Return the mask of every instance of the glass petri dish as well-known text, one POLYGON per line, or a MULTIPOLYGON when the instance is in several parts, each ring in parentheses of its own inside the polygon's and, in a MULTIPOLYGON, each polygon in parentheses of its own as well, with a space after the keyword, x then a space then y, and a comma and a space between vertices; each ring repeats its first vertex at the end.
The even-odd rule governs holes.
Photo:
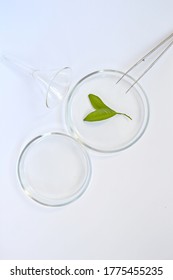
POLYGON ((68 135, 60 133, 52 132, 36 137, 25 146, 20 155, 18 162, 18 177, 21 185, 27 195, 34 200, 44 205, 51 206, 60 206, 65 205, 75 200, 83 194, 87 187, 91 176, 91 167, 90 160, 86 151, 80 143, 68 135))
POLYGON ((149 104, 145 93, 138 83, 126 94, 126 90, 133 84, 135 80, 127 74, 117 85, 116 83, 118 80, 124 73, 114 70, 100 70, 102 71, 97 71, 90 74, 81 79, 74 87, 69 94, 67 101, 67 107, 65 117, 68 130, 73 137, 79 139, 84 145, 92 150, 103 153, 115 153, 126 149, 134 144, 142 135, 147 127, 149 116, 149 104), (83 121, 84 117, 89 113, 94 110, 89 100, 88 95, 91 93, 100 97, 106 105, 118 112, 122 112, 131 116, 132 120, 129 119, 121 115, 117 115, 109 119, 97 122, 87 122, 83 121))

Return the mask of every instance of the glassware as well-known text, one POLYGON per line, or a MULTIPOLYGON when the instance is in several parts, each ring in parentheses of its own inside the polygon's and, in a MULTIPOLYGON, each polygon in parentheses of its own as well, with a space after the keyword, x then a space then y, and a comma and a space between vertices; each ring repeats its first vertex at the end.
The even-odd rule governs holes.
POLYGON ((28 74, 31 75, 41 88, 42 92, 45 97, 45 102, 47 107, 50 108, 55 107, 58 102, 65 96, 69 89, 71 83, 72 77, 72 71, 70 67, 65 67, 61 69, 57 69, 44 71, 39 70, 29 66, 15 58, 11 56, 7 55, 2 55, 0 59, 0 61, 8 66, 16 66, 28 74))
POLYGON ((61 133, 51 132, 37 137, 33 139, 25 146, 20 155, 18 163, 18 177, 21 185, 26 194, 34 200, 46 206, 60 206, 68 204, 80 197, 87 188, 91 175, 91 165, 90 160, 86 151, 82 145, 78 141, 71 137, 61 133))
POLYGON ((84 145, 92 150, 106 154, 119 152, 126 149, 134 144, 142 135, 147 127, 149 116, 149 104, 146 95, 141 87, 137 82, 128 94, 125 94, 126 90, 134 83, 134 79, 128 75, 124 76, 120 83, 116 84, 116 82, 123 74, 122 72, 113 70, 100 70, 92 73, 81 79, 74 87, 71 91, 68 97, 66 115, 66 123, 70 134, 81 141, 84 145), (84 117, 93 109, 89 101, 88 94, 92 93, 96 94, 109 106, 116 111, 125 113, 131 116, 132 120, 120 115, 117 115, 109 119, 99 122, 88 123, 83 121, 84 117))

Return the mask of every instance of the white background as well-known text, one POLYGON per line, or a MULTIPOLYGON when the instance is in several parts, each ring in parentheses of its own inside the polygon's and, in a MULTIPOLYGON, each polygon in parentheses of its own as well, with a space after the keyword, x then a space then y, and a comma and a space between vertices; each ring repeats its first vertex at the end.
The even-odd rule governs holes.
MULTIPOLYGON (((0 191, 0 259, 173 259, 173 180, 172 163, 173 151, 172 147, 173 139, 172 117, 173 107, 173 47, 164 56, 150 72, 141 80, 141 84, 148 96, 151 112, 149 125, 144 135, 135 145, 119 155, 110 157, 102 157, 91 154, 93 171, 91 182, 85 194, 77 201, 63 208, 49 208, 41 206, 25 196, 17 181, 16 172, 16 162, 21 148, 29 139, 43 131, 56 130, 63 131, 63 125, 59 122, 61 105, 54 110, 47 110, 44 104, 44 100, 33 80, 12 68, 0 64, 0 191)), ((138 59, 173 31, 173 0, 167 0, 113 0, 98 0, 90 1, 71 0, 4 1, 0 0, 0 51, 9 53, 38 68, 60 68, 67 65, 72 67, 74 84, 84 75, 94 70, 106 68, 125 70, 138 59)))

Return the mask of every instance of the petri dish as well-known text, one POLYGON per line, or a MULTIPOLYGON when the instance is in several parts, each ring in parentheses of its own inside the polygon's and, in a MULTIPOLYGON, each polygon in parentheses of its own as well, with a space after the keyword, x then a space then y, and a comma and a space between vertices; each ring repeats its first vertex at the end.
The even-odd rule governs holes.
POLYGON ((27 195, 34 200, 44 205, 51 206, 60 206, 65 205, 75 200, 83 194, 87 187, 91 176, 91 163, 85 148, 77 141, 73 138, 65 134, 56 132, 50 132, 36 137, 25 146, 20 155, 18 162, 18 177, 21 185, 27 195))
POLYGON ((74 86, 69 95, 67 100, 66 121, 68 130, 72 136, 79 139, 84 145, 92 150, 102 153, 115 153, 126 149, 134 144, 142 135, 147 127, 149 116, 149 104, 145 93, 141 86, 137 83, 126 95, 126 91, 135 81, 131 76, 127 75, 118 83, 116 85, 117 80, 125 73, 114 70, 102 70, 100 71, 96 71, 84 77, 74 86), (91 93, 100 97, 106 105, 118 112, 122 112, 131 116, 132 120, 130 120, 122 115, 118 115, 106 120, 95 122, 87 122, 83 121, 84 117, 89 113, 94 110, 89 100, 88 95, 91 93))

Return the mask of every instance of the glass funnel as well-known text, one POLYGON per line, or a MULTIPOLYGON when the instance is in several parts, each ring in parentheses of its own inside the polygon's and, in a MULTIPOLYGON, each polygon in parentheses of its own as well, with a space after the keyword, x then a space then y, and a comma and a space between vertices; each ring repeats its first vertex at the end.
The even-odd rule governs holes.
POLYGON ((8 66, 13 67, 15 66, 23 71, 28 74, 31 75, 38 84, 45 98, 45 102, 47 107, 50 108, 55 107, 59 101, 59 100, 63 99, 66 94, 68 91, 71 83, 72 77, 72 71, 70 67, 63 67, 62 69, 44 70, 39 70, 32 67, 9 55, 1 55, 0 59, 1 63, 2 63, 8 66))

